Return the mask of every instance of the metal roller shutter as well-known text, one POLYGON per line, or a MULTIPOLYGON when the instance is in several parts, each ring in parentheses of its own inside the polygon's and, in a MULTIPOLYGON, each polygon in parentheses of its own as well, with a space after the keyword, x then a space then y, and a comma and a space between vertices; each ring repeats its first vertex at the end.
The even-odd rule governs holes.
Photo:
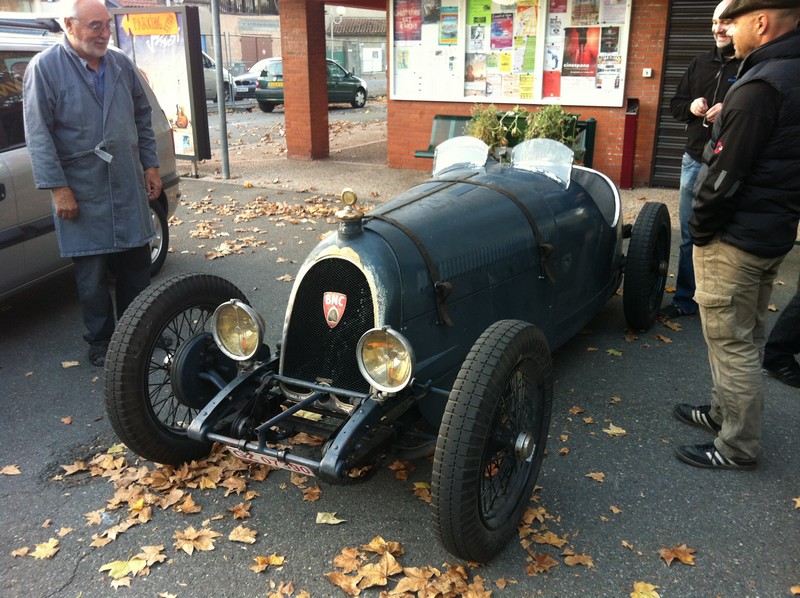
POLYGON ((658 187, 679 187, 681 160, 685 143, 684 124, 675 120, 670 113, 669 104, 679 81, 692 59, 696 56, 709 50, 714 42, 711 33, 711 18, 719 0, 672 0, 670 6, 667 37, 658 116, 658 122, 651 178, 651 185, 658 187))

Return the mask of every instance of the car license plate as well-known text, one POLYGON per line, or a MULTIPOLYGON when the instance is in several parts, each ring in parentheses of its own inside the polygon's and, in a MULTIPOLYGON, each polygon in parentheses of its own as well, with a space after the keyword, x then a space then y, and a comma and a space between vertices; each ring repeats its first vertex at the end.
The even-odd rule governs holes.
POLYGON ((301 465, 283 462, 269 456, 258 453, 254 453, 247 451, 243 451, 237 448, 228 446, 227 449, 234 455, 246 461, 263 464, 276 468, 282 469, 310 476, 315 477, 315 473, 308 467, 301 465))
POLYGON ((236 89, 237 92, 246 92, 250 89, 246 86, 237 86, 236 89))
POLYGON ((283 87, 283 82, 281 81, 272 81, 268 82, 268 87, 283 87))

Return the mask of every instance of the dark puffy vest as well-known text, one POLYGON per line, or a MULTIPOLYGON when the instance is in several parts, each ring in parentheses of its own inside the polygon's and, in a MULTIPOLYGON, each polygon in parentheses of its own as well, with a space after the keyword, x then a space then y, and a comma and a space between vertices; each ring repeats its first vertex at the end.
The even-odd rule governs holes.
POLYGON ((786 253, 792 248, 797 235, 797 227, 800 216, 800 35, 792 34, 770 49, 772 55, 794 56, 790 58, 775 57, 757 64, 745 72, 734 85, 729 94, 750 81, 763 80, 779 91, 782 103, 773 134, 737 193, 738 207, 730 221, 723 227, 722 240, 748 252, 763 257, 777 257, 786 253))

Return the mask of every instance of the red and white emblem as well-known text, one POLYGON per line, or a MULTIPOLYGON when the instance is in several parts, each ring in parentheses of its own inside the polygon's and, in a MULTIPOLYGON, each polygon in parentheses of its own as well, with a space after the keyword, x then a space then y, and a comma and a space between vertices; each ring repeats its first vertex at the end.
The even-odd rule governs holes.
POLYGON ((331 329, 337 326, 344 314, 347 302, 347 298, 344 294, 336 292, 325 292, 323 300, 323 308, 326 322, 331 329))

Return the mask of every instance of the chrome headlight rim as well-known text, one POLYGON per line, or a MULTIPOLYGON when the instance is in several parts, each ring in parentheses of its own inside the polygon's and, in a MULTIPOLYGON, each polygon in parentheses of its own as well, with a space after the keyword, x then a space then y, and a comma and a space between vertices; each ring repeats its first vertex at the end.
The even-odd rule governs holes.
POLYGON ((255 356, 262 344, 265 336, 265 326, 263 318, 255 309, 238 299, 232 299, 219 305, 215 310, 212 316, 212 335, 216 345, 227 357, 240 362, 247 361, 251 359, 255 356), (252 331, 255 335, 255 342, 250 350, 246 352, 237 352, 226 345, 220 330, 221 319, 231 308, 242 311, 250 320, 253 326, 252 331))
POLYGON ((396 394, 404 389, 411 383, 416 363, 413 349, 411 343, 401 334, 389 326, 383 326, 370 329, 361 336, 357 344, 356 353, 358 366, 362 375, 370 384, 374 388, 379 391, 392 394, 396 394), (365 364, 364 355, 364 348, 367 342, 376 334, 386 335, 396 342, 401 347, 405 354, 406 375, 394 385, 388 385, 376 379, 365 364))

